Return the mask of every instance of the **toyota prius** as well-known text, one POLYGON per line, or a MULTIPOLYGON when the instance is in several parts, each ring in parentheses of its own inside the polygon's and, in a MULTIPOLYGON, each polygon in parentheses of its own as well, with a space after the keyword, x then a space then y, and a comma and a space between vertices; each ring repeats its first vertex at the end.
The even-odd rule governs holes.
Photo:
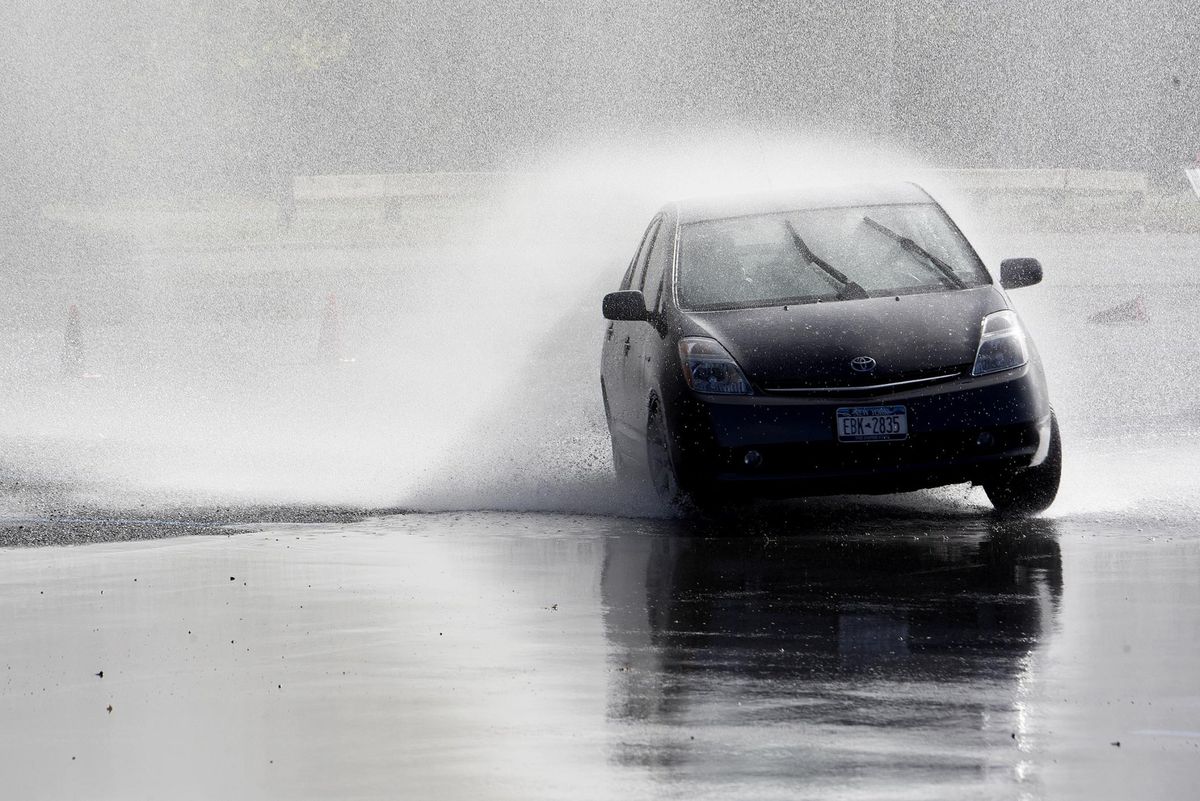
POLYGON ((1050 506, 1057 492, 1061 467, 1061 441, 1037 351, 1006 291, 1040 282, 1043 268, 1035 258, 1003 260, 997 284, 950 217, 924 190, 912 183, 670 203, 650 223, 617 291, 605 296, 601 386, 616 470, 624 478, 646 477, 666 502, 701 505, 740 497, 899 492, 963 482, 978 483, 1001 514, 1033 514, 1050 506))

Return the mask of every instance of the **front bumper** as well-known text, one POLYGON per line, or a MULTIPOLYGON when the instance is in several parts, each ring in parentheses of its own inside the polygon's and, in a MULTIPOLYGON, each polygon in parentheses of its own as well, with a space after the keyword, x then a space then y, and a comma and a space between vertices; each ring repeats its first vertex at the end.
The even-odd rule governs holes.
POLYGON ((1049 443, 1050 409, 1040 370, 1030 367, 978 378, 963 376, 944 383, 913 390, 883 394, 795 397, 779 395, 732 397, 691 395, 682 405, 674 427, 675 461, 681 482, 695 489, 709 488, 754 495, 794 495, 893 492, 978 480, 1003 470, 1030 466, 1043 459, 1049 443), (906 440, 877 442, 838 442, 835 428, 836 410, 842 406, 902 405, 907 409, 909 432, 906 440), (760 457, 748 465, 746 455, 753 450, 760 457))

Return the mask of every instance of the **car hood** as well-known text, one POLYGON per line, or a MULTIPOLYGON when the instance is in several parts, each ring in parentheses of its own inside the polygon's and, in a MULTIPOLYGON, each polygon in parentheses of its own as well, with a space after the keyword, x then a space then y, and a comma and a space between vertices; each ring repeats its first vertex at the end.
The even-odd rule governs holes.
POLYGON ((979 341, 981 321, 987 314, 1008 308, 1005 297, 991 285, 972 289, 868 299, 762 308, 687 313, 692 333, 713 337, 728 349, 753 383, 763 389, 864 386, 963 371, 972 365, 979 341), (870 356, 877 364, 872 372, 858 372, 851 368, 852 358, 870 356))

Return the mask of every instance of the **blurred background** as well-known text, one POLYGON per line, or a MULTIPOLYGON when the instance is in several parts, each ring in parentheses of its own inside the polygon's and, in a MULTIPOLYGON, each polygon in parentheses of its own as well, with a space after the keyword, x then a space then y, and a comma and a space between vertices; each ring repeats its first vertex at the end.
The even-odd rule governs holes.
POLYGON ((431 2, 295 0, 86 3, 76 0, 12 1, 0 13, 3 25, 4 171, 7 205, 15 194, 39 202, 214 193, 273 194, 274 185, 299 174, 504 170, 525 167, 547 153, 615 139, 643 142, 719 128, 878 141, 943 166, 1141 169, 1168 183, 1179 183, 1178 167, 1196 159, 1200 19, 1184 0, 1093 4, 1061 0, 1032 4, 943 0, 803 1, 735 4, 674 0, 612 4, 564 2, 431 2))
POLYGON ((102 5, 75 0, 12 0, 0 9, 0 411, 0 505, 14 512, 259 503, 630 511, 609 485, 607 441, 598 397, 599 295, 615 285, 652 210, 671 197, 832 181, 917 178, 937 194, 995 268, 1001 256, 1040 255, 1048 281, 1014 298, 1043 349, 1068 444, 1068 490, 1058 508, 1175 497, 1173 480, 1197 465, 1179 440, 1196 431, 1194 314, 1200 205, 1184 174, 1200 158, 1200 19, 1184 1, 1019 4, 916 0, 861 2, 476 2, 137 0, 102 5), (1146 462, 1133 484, 1110 477, 1134 443, 1146 462))

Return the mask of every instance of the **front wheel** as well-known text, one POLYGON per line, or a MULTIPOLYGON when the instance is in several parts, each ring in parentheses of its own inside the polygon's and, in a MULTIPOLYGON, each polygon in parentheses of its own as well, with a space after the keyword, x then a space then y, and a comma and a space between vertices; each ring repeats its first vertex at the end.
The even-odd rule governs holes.
POLYGON ((697 490, 695 485, 689 484, 686 489, 680 484, 678 467, 673 456, 661 410, 655 405, 651 410, 647 428, 647 460, 651 485, 657 498, 663 503, 686 518, 709 519, 726 515, 734 507, 718 493, 697 490))
POLYGON ((612 457, 614 472, 617 482, 621 484, 630 484, 637 478, 637 471, 634 465, 631 461, 621 450, 617 442, 615 437, 611 437, 612 457))
POLYGON ((664 503, 677 507, 681 505, 685 499, 679 485, 677 472, 674 463, 663 416, 656 403, 651 409, 647 427, 647 459, 651 484, 656 496, 664 503))
POLYGON ((1062 458, 1062 447, 1057 419, 1051 416, 1051 438, 1047 458, 1037 466, 1002 473, 984 482, 982 487, 999 514, 1006 516, 1026 516, 1040 513, 1049 507, 1055 499, 1060 485, 1062 458))

